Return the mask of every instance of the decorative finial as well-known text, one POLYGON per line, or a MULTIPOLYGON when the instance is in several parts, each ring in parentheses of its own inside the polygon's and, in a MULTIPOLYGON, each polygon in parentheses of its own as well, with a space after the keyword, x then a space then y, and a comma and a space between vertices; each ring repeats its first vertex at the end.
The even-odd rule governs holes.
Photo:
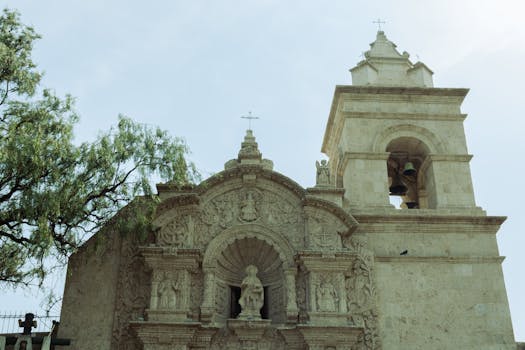
POLYGON ((252 120, 259 119, 259 117, 253 116, 251 111, 249 111, 247 116, 241 116, 242 119, 247 119, 249 124, 248 130, 252 130, 251 127, 251 122, 252 120))
POLYGON ((258 145, 251 129, 248 129, 244 138, 244 140, 241 145, 241 150, 239 151, 238 158, 239 160, 246 159, 261 159, 261 154, 258 149, 258 145))
POLYGON ((375 21, 372 22, 378 25, 378 31, 381 31, 381 24, 385 24, 386 22, 387 21, 383 21, 379 18, 375 21))

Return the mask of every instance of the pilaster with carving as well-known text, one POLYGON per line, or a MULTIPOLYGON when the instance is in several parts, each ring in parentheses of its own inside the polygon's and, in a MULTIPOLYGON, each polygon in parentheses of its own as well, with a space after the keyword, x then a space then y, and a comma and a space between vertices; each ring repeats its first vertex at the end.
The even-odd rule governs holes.
POLYGON ((141 349, 140 343, 132 331, 129 326, 130 322, 143 318, 150 299, 150 288, 149 283, 152 276, 147 269, 143 256, 140 253, 139 246, 140 242, 138 237, 133 235, 122 236, 122 242, 120 250, 120 264, 117 285, 117 292, 113 317, 114 321, 113 325, 112 336, 111 349, 116 350, 137 350, 141 349))
POLYGON ((364 328, 365 332, 362 341, 362 346, 368 350, 372 350, 381 349, 381 344, 378 327, 378 320, 376 299, 377 297, 374 276, 374 259, 373 252, 366 247, 366 243, 364 237, 354 235, 350 236, 342 235, 343 246, 355 256, 352 266, 352 269, 345 274, 345 287, 347 291, 347 301, 349 312, 349 321, 358 326, 364 328))
POLYGON ((299 311, 297 304, 296 285, 296 279, 297 269, 289 269, 284 272, 285 277, 286 295, 286 314, 287 322, 296 323, 298 319, 298 315, 299 311))
POLYGON ((216 311, 215 306, 216 280, 215 282, 215 269, 209 268, 204 271, 204 291, 203 302, 201 308, 201 320, 206 323, 210 322, 212 319, 212 317, 216 311))
POLYGON ((306 251, 298 254, 298 260, 306 274, 308 281, 308 291, 307 295, 309 307, 308 313, 310 324, 339 325, 346 325, 348 317, 346 297, 347 299, 347 292, 344 284, 346 271, 351 270, 354 258, 354 255, 341 251, 331 254, 326 254, 322 252, 306 251))
POLYGON ((157 247, 143 247, 141 250, 147 264, 152 271, 151 295, 149 308, 146 312, 149 320, 152 321, 167 322, 182 321, 195 317, 195 312, 191 310, 193 305, 190 299, 190 295, 194 298, 201 299, 202 297, 198 291, 193 291, 191 286, 196 284, 198 277, 202 278, 198 269, 201 258, 199 250, 189 249, 179 249, 175 251, 168 249, 157 247))

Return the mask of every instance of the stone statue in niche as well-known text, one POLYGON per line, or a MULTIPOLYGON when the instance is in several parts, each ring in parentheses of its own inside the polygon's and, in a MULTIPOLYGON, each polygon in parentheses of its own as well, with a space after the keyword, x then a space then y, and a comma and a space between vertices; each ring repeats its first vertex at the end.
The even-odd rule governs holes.
POLYGON ((320 161, 322 162, 316 161, 316 166, 317 170, 316 175, 316 185, 319 186, 323 186, 330 185, 330 172, 329 168, 328 163, 325 159, 320 161))
POLYGON ((158 297, 159 295, 158 303, 158 309, 176 309, 177 303, 177 298, 179 290, 180 289, 178 284, 176 278, 173 273, 167 272, 164 277, 159 283, 158 288, 158 297))
POLYGON ((256 276, 258 271, 257 267, 253 265, 248 265, 245 270, 247 276, 242 280, 241 287, 241 296, 239 300, 239 303, 241 307, 241 312, 238 318, 260 318, 260 309, 262 308, 264 299, 264 291, 263 286, 259 278, 256 276))
POLYGON ((333 312, 337 311, 337 303, 338 299, 337 294, 335 288, 331 282, 326 281, 319 284, 316 289, 316 294, 318 311, 329 312, 333 312))
POLYGON ((240 217, 242 221, 249 222, 255 221, 258 218, 257 213, 255 199, 254 200, 253 195, 250 191, 246 197, 246 199, 242 201, 241 208, 241 213, 240 217))

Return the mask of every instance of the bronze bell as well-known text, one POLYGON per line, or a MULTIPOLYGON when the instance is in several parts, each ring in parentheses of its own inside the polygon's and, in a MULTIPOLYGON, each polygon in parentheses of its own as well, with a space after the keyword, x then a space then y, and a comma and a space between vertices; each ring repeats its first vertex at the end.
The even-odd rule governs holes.
POLYGON ((390 195, 401 195, 399 196, 405 195, 408 189, 401 179, 400 175, 397 172, 393 177, 391 186, 389 187, 390 195))
POLYGON ((403 174, 403 175, 408 176, 412 176, 416 174, 416 170, 412 162, 406 162, 404 167, 403 174))
POLYGON ((418 207, 418 202, 412 201, 408 202, 405 202, 406 205, 408 209, 417 209, 418 207))

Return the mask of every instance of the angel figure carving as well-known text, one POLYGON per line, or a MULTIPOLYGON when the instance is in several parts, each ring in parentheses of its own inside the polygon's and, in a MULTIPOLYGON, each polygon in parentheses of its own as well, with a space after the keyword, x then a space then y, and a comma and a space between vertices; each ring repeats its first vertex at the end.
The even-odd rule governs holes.
POLYGON ((316 179, 316 185, 330 185, 330 172, 328 163, 325 159, 320 161, 322 162, 316 161, 317 174, 316 179))

